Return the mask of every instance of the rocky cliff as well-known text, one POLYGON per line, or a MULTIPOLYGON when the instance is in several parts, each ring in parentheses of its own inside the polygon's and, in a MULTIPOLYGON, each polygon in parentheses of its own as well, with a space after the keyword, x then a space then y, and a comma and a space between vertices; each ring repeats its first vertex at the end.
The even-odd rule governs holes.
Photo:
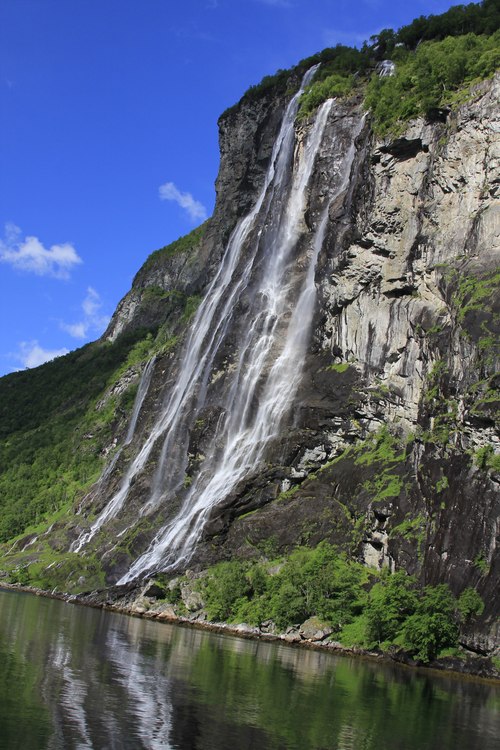
MULTIPOLYGON (((266 550, 278 554, 326 539, 366 565, 414 573, 423 584, 448 583, 455 594, 472 585, 487 604, 483 616, 464 637, 470 648, 488 653, 497 640, 499 499, 498 374, 498 269, 500 246, 500 123, 498 109, 500 82, 498 76, 475 87, 469 100, 449 113, 437 112, 434 121, 414 120, 399 138, 376 139, 359 96, 337 101, 330 107, 310 178, 291 273, 299 274, 311 253, 313 238, 322 234, 315 271, 316 303, 298 388, 257 464, 224 493, 206 518, 188 567, 200 569, 220 559, 256 557, 266 550)), ((252 210, 267 180, 274 147, 291 94, 270 89, 258 97, 246 98, 219 121, 221 160, 214 216, 189 238, 153 255, 136 276, 131 292, 121 302, 103 339, 112 343, 125 333, 151 328, 156 336, 156 356, 138 405, 133 436, 127 419, 117 420, 105 473, 75 508, 75 515, 60 521, 47 537, 55 549, 75 551, 84 559, 98 553, 108 586, 117 582, 148 548, 161 526, 176 516, 219 436, 218 429, 244 331, 236 323, 210 362, 202 407, 181 436, 186 458, 180 456, 169 494, 152 503, 156 469, 163 459, 160 440, 131 479, 124 497, 120 489, 178 383, 193 313, 216 276, 235 227, 252 210), (113 512, 107 513, 110 498, 119 498, 113 512)), ((294 164, 299 164, 317 119, 316 114, 295 124, 294 164)), ((235 303, 233 318, 240 321, 253 300, 245 288, 235 303)), ((139 379, 142 366, 135 365, 102 398, 139 379)), ((297 89, 298 80, 292 76, 289 87, 297 89)))

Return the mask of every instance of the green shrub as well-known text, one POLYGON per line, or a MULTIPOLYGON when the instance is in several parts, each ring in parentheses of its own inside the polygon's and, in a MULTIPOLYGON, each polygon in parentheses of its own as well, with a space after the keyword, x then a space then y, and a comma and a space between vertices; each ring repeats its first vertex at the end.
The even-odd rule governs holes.
POLYGON ((456 646, 458 642, 458 627, 455 621, 441 612, 436 613, 417 613, 408 618, 404 625, 402 642, 405 649, 409 650, 416 659, 425 663, 434 659, 442 649, 456 646))
POLYGON ((476 590, 470 587, 468 587, 463 591, 458 600, 458 608, 462 621, 466 622, 470 619, 483 613, 485 605, 482 599, 476 590))
POLYGON ((257 624, 265 619, 272 619, 281 630, 289 625, 296 624, 314 615, 330 622, 339 630, 362 612, 367 596, 364 586, 368 578, 367 570, 361 565, 349 560, 338 554, 332 545, 323 542, 314 549, 299 547, 280 562, 279 572, 272 575, 268 573, 264 563, 242 563, 238 561, 221 563, 210 569, 209 574, 202 584, 208 614, 212 618, 246 621, 251 624, 257 624))
POLYGON ((484 470, 491 469, 497 472, 500 472, 500 454, 495 453, 493 446, 490 445, 486 445, 476 451, 474 455, 474 462, 477 467, 484 470))
POLYGON ((415 579, 401 570, 391 575, 386 576, 372 587, 365 611, 366 625, 366 635, 368 642, 379 643, 386 641, 392 641, 396 638, 404 620, 415 612, 418 599, 415 587, 415 579))
POLYGON ((458 624, 455 617, 456 601, 446 584, 442 584, 435 587, 426 586, 418 602, 415 613, 409 616, 403 624, 401 643, 417 659, 424 662, 428 662, 435 658, 442 649, 455 647, 458 643, 458 624))
POLYGON ((302 96, 298 116, 302 118, 306 117, 317 109, 320 104, 330 98, 346 96, 351 92, 354 82, 352 76, 344 76, 338 73, 333 73, 325 79, 315 82, 309 86, 302 96))
POLYGON ((398 63, 395 76, 380 78, 377 74, 373 75, 367 87, 364 106, 371 111, 375 131, 382 136, 402 130, 405 121, 414 117, 426 114, 433 108, 453 103, 454 94, 461 86, 489 77, 497 68, 500 61, 500 31, 488 36, 479 36, 472 33, 461 36, 450 36, 440 41, 428 41, 419 45, 414 53, 409 53, 398 63))
POLYGON ((476 590, 466 589, 457 601, 446 584, 419 588, 414 577, 408 575, 402 570, 392 574, 386 570, 376 573, 338 553, 334 546, 324 541, 315 548, 298 547, 287 556, 275 560, 272 569, 267 562, 226 562, 213 566, 200 584, 210 618, 258 625, 267 620, 272 620, 280 631, 316 616, 334 629, 334 636, 347 646, 375 647, 385 650, 390 647, 402 647, 420 661, 427 662, 435 658, 445 649, 455 649, 458 645, 459 623, 482 613, 484 605, 476 590))
POLYGON ((13 584, 17 584, 25 586, 29 585, 31 580, 28 565, 23 565, 10 571, 9 578, 9 583, 13 584))
POLYGON ((209 574, 202 584, 207 613, 212 620, 232 620, 237 610, 240 600, 245 598, 250 591, 250 585, 246 576, 247 566, 239 561, 221 562, 212 568, 209 574))

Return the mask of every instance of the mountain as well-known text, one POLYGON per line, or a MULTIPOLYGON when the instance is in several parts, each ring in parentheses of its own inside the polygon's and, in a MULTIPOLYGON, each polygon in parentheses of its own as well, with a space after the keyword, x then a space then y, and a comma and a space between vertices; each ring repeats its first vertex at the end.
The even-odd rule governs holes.
POLYGON ((391 38, 393 65, 379 66, 379 72, 400 73, 382 77, 372 72, 388 35, 348 57, 344 47, 328 51, 265 80, 219 119, 221 159, 214 216, 191 234, 152 254, 140 269, 101 340, 32 371, 10 375, 0 380, 1 495, 1 565, 5 579, 73 592, 125 584, 132 587, 149 578, 203 570, 220 561, 272 559, 327 542, 340 554, 375 571, 407 571, 421 587, 447 584, 455 598, 472 588, 483 603, 462 627, 461 641, 479 653, 490 653, 498 646, 498 540, 500 467, 498 427, 499 233, 499 113, 498 34, 435 37, 413 49, 391 38), (407 113, 400 111, 401 85, 407 92, 407 113), (464 68, 458 79, 453 63, 456 50, 464 68))

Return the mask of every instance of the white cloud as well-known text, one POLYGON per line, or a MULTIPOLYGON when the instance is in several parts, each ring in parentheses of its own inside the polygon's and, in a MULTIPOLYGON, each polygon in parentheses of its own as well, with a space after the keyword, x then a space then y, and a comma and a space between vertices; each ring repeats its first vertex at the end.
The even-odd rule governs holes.
POLYGON ((26 368, 32 368, 40 365, 57 357, 67 354, 69 350, 64 348, 53 350, 43 349, 36 340, 28 342, 21 342, 19 345, 19 352, 13 356, 26 368))
POLYGON ((86 338, 87 332, 87 324, 83 321, 72 324, 67 324, 61 321, 61 328, 71 335, 73 338, 82 339, 86 338))
POLYGON ((84 339, 92 333, 100 335, 107 325, 110 317, 101 313, 102 302, 100 296, 94 288, 88 287, 86 296, 81 305, 83 317, 80 321, 73 323, 69 323, 60 322, 61 329, 65 331, 75 338, 80 339, 84 339))
POLYGON ((22 240, 21 231, 15 224, 6 224, 4 240, 0 240, 0 262, 6 263, 19 270, 43 276, 50 276, 61 279, 69 278, 71 269, 82 262, 74 247, 68 243, 52 245, 48 250, 36 236, 27 236, 22 240))
POLYGON ((87 318, 95 319, 102 304, 100 297, 97 291, 91 287, 87 287, 87 295, 82 304, 82 308, 87 318))
POLYGON ((159 187, 159 195, 161 200, 167 200, 175 202, 188 213, 189 217, 192 221, 204 221, 207 217, 207 211, 204 205, 200 202, 194 199, 191 193, 179 191, 173 182, 167 182, 159 187))

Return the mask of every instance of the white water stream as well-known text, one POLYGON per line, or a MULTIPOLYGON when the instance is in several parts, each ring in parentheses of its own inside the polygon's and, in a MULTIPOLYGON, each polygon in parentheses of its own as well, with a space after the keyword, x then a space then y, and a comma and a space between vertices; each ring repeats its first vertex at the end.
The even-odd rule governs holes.
POLYGON ((133 439, 140 411, 149 387, 156 360, 156 356, 153 356, 146 365, 142 374, 135 399, 130 421, 124 445, 128 445, 133 439))
MULTIPOLYGON (((238 224, 233 232, 218 270, 197 312, 187 339, 177 381, 161 411, 154 427, 129 467, 120 487, 91 527, 75 544, 75 552, 89 541, 105 522, 117 515, 125 503, 131 485, 145 466, 160 437, 163 441, 156 465, 150 497, 143 506, 142 516, 168 504, 169 495, 181 486, 185 476, 189 431, 203 408, 210 383, 214 378, 214 361, 229 336, 236 336, 238 347, 222 398, 218 423, 211 445, 176 515, 160 529, 147 550, 118 582, 122 584, 159 569, 165 570, 189 559, 213 508, 231 493, 240 481, 257 468, 270 442, 278 435, 283 419, 291 407, 301 376, 314 310, 316 291, 314 280, 316 261, 321 248, 328 220, 327 205, 313 235, 305 224, 308 187, 331 107, 331 100, 322 105, 308 134, 296 150, 294 123, 300 95, 314 74, 314 67, 305 75, 300 91, 292 98, 285 112, 262 189, 253 208, 238 224), (306 255, 297 245, 307 234, 306 255)), ((348 178, 354 152, 354 148, 346 155, 343 173, 348 178)))
POLYGON ((201 533, 212 508, 232 491, 240 480, 257 466, 269 441, 278 434, 281 421, 291 405, 300 379, 314 308, 315 296, 314 271, 322 240, 315 242, 309 255, 306 274, 298 294, 289 265, 292 252, 298 240, 304 215, 306 190, 331 106, 331 99, 321 107, 300 158, 286 202, 277 190, 281 213, 271 249, 256 297, 260 301, 256 317, 250 315, 246 338, 242 343, 237 364, 223 414, 214 437, 212 454, 207 456, 177 517, 158 532, 148 551, 137 560, 119 583, 124 583, 160 565, 164 568, 166 559, 176 564, 188 558, 201 533))
MULTIPOLYGON (((130 444, 134 436, 139 415, 150 384, 157 356, 153 356, 147 363, 142 373, 137 391, 125 440, 106 467, 102 475, 99 480, 99 487, 103 486, 111 474, 119 458, 124 447, 130 444)), ((123 503, 123 499, 117 500, 118 495, 115 495, 87 531, 83 532, 71 546, 70 551, 75 552, 79 552, 90 540, 106 521, 115 516, 123 503)), ((92 493, 97 495, 97 489, 92 493)))

